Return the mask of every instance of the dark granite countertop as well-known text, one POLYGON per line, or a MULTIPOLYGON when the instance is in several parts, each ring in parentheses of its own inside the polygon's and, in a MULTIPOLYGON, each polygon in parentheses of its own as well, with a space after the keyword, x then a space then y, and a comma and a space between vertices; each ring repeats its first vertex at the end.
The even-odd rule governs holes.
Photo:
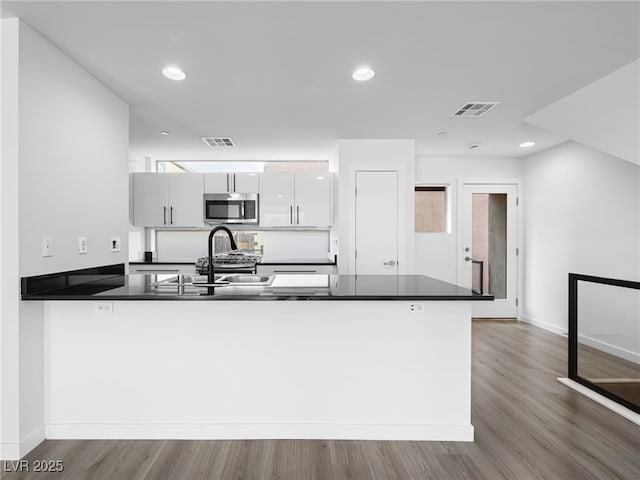
POLYGON ((76 271, 22 279, 22 300, 91 300, 95 301, 114 300, 320 300, 406 300, 429 301, 465 301, 494 300, 491 295, 477 295, 465 288, 422 275, 278 275, 271 286, 217 286, 211 290, 205 287, 186 287, 180 291, 177 286, 164 286, 160 288, 154 285, 161 280, 171 279, 171 274, 140 274, 124 275, 121 269, 76 271))

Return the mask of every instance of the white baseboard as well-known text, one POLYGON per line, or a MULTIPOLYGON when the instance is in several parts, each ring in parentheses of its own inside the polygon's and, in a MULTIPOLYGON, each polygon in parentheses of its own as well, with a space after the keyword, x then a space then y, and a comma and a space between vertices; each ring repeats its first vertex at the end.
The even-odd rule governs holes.
POLYGON ((579 335, 579 343, 587 345, 596 349, 640 365, 640 354, 633 352, 587 336, 579 335))
POLYGON ((593 400, 636 424, 640 426, 640 415, 608 398, 603 396, 592 390, 568 378, 558 378, 557 380, 561 383, 593 400))
POLYGON ((26 435, 20 442, 0 442, 0 460, 18 460, 22 458, 26 455, 38 445, 45 440, 45 432, 44 425, 26 435))
POLYGON ((546 322, 540 320, 530 316, 522 314, 519 319, 524 322, 543 329, 552 333, 558 334, 559 335, 566 336, 568 333, 567 329, 559 327, 553 324, 546 322))
POLYGON ((217 439, 332 439, 355 440, 404 440, 427 441, 474 441, 474 428, 471 424, 465 425, 424 425, 360 424, 294 423, 284 424, 268 423, 206 424, 188 424, 168 423, 164 424, 104 423, 54 423, 45 425, 46 439, 217 439))
POLYGON ((45 440, 45 429, 44 424, 22 438, 20 446, 20 451, 21 457, 23 457, 45 440))

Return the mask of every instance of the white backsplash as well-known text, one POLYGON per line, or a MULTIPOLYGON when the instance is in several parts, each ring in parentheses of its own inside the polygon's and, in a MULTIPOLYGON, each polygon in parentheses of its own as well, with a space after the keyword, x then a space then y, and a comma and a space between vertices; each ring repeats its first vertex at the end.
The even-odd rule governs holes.
MULTIPOLYGON (((329 250, 329 231, 262 231, 264 250, 263 254, 265 258, 273 259, 286 258, 326 258, 329 250)), ((208 251, 207 243, 209 231, 158 231, 156 237, 157 261, 193 263, 197 257, 206 256, 208 251)))
POLYGON ((329 251, 329 231, 263 231, 264 253, 264 257, 269 259, 288 258, 326 258, 329 251))

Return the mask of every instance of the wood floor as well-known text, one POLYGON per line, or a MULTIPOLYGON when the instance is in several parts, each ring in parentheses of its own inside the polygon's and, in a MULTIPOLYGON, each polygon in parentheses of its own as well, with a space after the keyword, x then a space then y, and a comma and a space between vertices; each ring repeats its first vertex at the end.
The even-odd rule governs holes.
POLYGON ((640 365, 631 362, 621 358, 583 344, 578 344, 578 373, 580 376, 636 405, 640 405, 640 365))
POLYGON ((497 479, 596 480, 615 479, 640 480, 640 427, 611 412, 600 405, 559 383, 555 378, 566 376, 566 339, 522 323, 482 321, 473 323, 473 351, 472 420, 477 440, 473 443, 451 442, 313 441, 288 440, 278 441, 159 441, 45 441, 25 458, 31 462, 46 459, 64 461, 64 473, 0 473, 1 480, 32 479, 116 480, 131 479, 199 479, 358 480, 497 479))

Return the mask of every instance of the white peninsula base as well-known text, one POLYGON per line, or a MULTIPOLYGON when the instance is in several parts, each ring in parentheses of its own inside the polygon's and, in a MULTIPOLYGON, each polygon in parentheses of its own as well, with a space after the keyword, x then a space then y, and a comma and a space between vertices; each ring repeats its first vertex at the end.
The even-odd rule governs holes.
POLYGON ((142 438, 147 439, 351 439, 473 441, 473 427, 470 420, 471 328, 470 301, 421 301, 422 311, 410 311, 408 301, 186 301, 114 301, 112 314, 95 312, 93 301, 45 301, 45 434, 48 439, 142 438))

